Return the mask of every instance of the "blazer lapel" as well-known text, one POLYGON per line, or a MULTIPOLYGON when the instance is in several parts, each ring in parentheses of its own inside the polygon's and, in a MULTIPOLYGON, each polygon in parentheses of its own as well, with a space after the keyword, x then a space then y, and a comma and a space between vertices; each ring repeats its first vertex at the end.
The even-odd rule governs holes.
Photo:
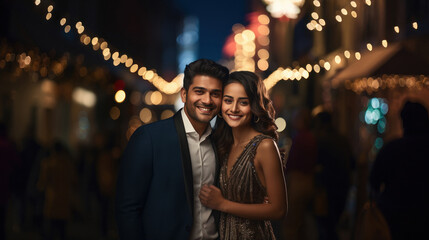
POLYGON ((194 208, 193 179, 192 166, 187 138, 181 115, 181 111, 179 111, 173 116, 176 129, 178 134, 180 146, 182 163, 184 177, 185 185, 185 189, 189 206, 191 210, 192 216, 194 215, 194 208))

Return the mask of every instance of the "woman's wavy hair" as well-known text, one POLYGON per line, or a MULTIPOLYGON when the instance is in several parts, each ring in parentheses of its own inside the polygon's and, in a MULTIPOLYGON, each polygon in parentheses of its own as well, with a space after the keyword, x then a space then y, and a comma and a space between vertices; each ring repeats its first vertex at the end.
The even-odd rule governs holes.
MULTIPOLYGON (((251 126, 257 131, 266 135, 270 136, 277 141, 278 139, 277 128, 274 121, 275 111, 271 100, 269 98, 264 83, 255 73, 247 71, 238 71, 230 73, 229 78, 223 87, 225 88, 230 83, 240 83, 244 88, 249 100, 253 117, 252 116, 251 126)), ((228 125, 223 118, 217 117, 216 125, 214 135, 215 140, 220 159, 223 160, 230 150, 233 143, 232 129, 228 125)))

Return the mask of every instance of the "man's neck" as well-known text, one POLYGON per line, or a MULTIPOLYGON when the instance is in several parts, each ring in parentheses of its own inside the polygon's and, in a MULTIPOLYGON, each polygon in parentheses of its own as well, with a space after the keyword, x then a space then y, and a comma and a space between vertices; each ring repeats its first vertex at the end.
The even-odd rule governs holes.
POLYGON ((190 117, 185 108, 184 110, 185 114, 187 117, 189 121, 197 133, 198 133, 200 138, 204 133, 206 130, 208 126, 208 123, 205 123, 199 122, 194 119, 190 117))

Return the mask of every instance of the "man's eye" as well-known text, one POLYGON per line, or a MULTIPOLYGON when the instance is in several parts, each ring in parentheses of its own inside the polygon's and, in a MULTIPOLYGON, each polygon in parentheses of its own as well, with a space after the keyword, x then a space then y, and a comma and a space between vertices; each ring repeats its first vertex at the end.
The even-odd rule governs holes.
POLYGON ((215 93, 210 94, 213 95, 211 96, 216 98, 220 97, 220 93, 215 92, 215 93))
POLYGON ((201 90, 195 90, 195 93, 199 95, 204 93, 203 92, 202 90, 201 90))

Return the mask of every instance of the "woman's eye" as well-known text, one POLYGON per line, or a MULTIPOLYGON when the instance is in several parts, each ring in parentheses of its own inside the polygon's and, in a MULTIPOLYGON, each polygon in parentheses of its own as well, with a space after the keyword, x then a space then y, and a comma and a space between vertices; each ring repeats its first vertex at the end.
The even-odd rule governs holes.
POLYGON ((232 103, 232 100, 230 99, 224 99, 224 102, 230 104, 228 103, 232 103))
POLYGON ((247 106, 248 104, 248 102, 246 101, 241 101, 240 104, 244 106, 247 106))

